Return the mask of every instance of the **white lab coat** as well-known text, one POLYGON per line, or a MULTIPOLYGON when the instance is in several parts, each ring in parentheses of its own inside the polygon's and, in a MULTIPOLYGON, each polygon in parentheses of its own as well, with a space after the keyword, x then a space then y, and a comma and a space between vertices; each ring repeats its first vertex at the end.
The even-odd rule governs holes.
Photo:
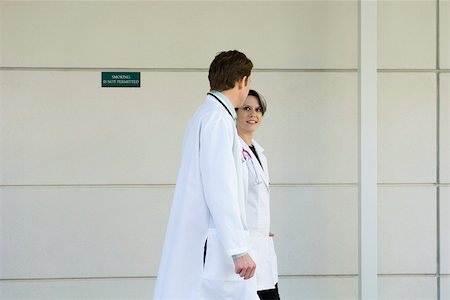
POLYGON ((247 220, 250 236, 250 253, 256 264, 256 272, 257 290, 262 290, 273 289, 278 281, 277 259, 274 247, 273 238, 269 236, 270 226, 270 197, 268 167, 266 158, 263 153, 264 149, 255 141, 252 141, 261 163, 260 164, 252 151, 244 141, 240 139, 241 145, 243 149, 244 158, 247 169, 248 178, 246 179, 248 188, 246 197, 247 201, 247 220))
POLYGON ((256 280, 243 280, 234 270, 232 255, 249 251, 245 207, 243 176, 243 163, 242 150, 233 119, 225 108, 213 97, 208 95, 204 103, 199 108, 191 119, 184 137, 181 163, 168 224, 153 300, 257 300, 256 280), (206 262, 203 266, 204 243, 208 239, 206 262))

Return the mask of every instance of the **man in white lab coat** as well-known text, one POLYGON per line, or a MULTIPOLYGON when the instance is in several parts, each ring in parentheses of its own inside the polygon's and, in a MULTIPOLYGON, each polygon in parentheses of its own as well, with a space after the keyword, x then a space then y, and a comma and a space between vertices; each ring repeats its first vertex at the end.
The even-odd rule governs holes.
POLYGON ((234 50, 219 53, 211 63, 208 76, 211 89, 204 102, 195 113, 190 121, 184 137, 181 162, 161 259, 153 300, 219 300, 223 299, 250 300, 258 299, 255 282, 253 278, 256 266, 249 253, 243 181, 243 163, 242 150, 235 125, 236 114, 235 108, 241 106, 247 97, 250 86, 250 75, 253 64, 243 53, 234 50))

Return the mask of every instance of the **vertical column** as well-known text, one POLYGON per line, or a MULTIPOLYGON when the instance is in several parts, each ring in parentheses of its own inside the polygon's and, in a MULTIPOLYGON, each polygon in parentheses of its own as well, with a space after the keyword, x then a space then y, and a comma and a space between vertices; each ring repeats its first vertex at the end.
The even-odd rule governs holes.
POLYGON ((441 76, 439 71, 440 67, 440 0, 436 0, 436 71, 437 69, 436 76, 436 242, 436 255, 437 259, 436 268, 436 277, 437 299, 440 300, 441 298, 441 236, 441 217, 440 213, 441 209, 441 202, 440 198, 441 192, 440 185, 441 181, 440 176, 440 156, 441 158, 440 152, 441 142, 440 137, 441 127, 440 114, 441 106, 440 101, 441 97, 440 93, 440 82, 441 76))
POLYGON ((359 299, 377 299, 377 0, 360 0, 359 5, 359 59, 358 63, 359 105, 359 299))

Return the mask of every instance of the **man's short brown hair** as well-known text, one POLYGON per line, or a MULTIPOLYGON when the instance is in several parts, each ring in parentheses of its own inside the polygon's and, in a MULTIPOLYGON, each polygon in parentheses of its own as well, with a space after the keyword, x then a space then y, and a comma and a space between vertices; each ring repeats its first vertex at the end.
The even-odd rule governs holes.
POLYGON ((250 59, 247 58, 246 55, 236 50, 231 50, 222 52, 216 55, 210 66, 208 78, 210 82, 210 86, 211 90, 223 91, 226 90, 231 89, 235 86, 236 82, 245 76, 249 77, 252 69, 253 68, 253 64, 250 59))

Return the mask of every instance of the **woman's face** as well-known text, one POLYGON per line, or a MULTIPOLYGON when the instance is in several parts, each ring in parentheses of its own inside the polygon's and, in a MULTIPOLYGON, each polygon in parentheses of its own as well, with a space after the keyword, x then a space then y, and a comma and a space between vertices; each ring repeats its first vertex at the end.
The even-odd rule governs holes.
POLYGON ((240 132, 245 133, 253 133, 257 129, 258 129, 263 117, 262 113, 262 109, 257 98, 255 96, 249 95, 246 99, 244 103, 237 111, 237 128, 240 132))

